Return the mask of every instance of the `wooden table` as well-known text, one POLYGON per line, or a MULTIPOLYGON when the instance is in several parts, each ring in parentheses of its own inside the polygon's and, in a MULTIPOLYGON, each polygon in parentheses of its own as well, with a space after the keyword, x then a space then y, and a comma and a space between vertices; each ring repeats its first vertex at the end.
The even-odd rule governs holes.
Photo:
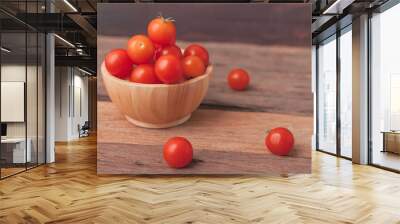
MULTIPOLYGON (((203 45, 209 50, 214 67, 214 71, 208 92, 200 108, 193 113, 189 121, 177 127, 159 130, 139 128, 129 123, 110 100, 103 85, 100 73, 98 77, 98 155, 97 170, 98 174, 266 174, 309 173, 311 168, 311 139, 313 127, 313 97, 311 91, 311 49, 302 47, 257 45, 244 43, 224 43, 204 42, 203 45), (163 160, 162 147, 167 139, 176 136, 184 136, 192 142, 194 149, 194 162, 187 168, 178 170, 169 168, 163 160), (289 156, 283 157, 273 155, 265 148, 264 139, 268 130, 278 126, 288 127, 293 133, 296 140, 295 148, 289 156), (241 92, 230 90, 226 82, 226 76, 232 67, 242 67, 247 69, 251 76, 251 84, 248 90, 241 92), (238 61, 234 58, 238 53, 243 60, 238 61)), ((113 48, 124 47, 128 37, 108 37, 99 35, 98 40, 98 62, 100 66, 106 52, 113 48)), ((189 43, 180 41, 179 46, 185 47, 189 43)))
POLYGON ((380 132, 383 134, 383 148, 382 152, 390 152, 398 154, 400 154, 400 131, 384 131, 380 132))
POLYGON ((166 129, 148 129, 137 127, 129 123, 111 102, 98 102, 99 113, 98 134, 98 174, 230 174, 301 173, 310 172, 311 157, 310 152, 310 146, 312 130, 312 117, 284 115, 269 113, 232 111, 208 109, 198 109, 187 123, 177 127, 166 129), (189 168, 177 170, 168 168, 162 159, 162 144, 169 138, 175 136, 184 136, 192 142, 194 149, 194 162, 189 168), (273 155, 265 148, 264 141, 265 134, 271 127, 284 126, 289 128, 293 131, 296 140, 295 149, 288 157, 281 157, 273 155))

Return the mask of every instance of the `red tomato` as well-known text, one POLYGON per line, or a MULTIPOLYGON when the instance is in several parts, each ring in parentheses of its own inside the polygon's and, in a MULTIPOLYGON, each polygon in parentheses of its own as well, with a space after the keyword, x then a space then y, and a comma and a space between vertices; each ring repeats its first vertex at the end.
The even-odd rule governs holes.
POLYGON ((196 44, 190 44, 184 51, 184 57, 192 55, 200 57, 203 61, 206 67, 208 66, 209 62, 209 56, 208 52, 205 48, 200 45, 196 44))
POLYGON ((159 58, 161 56, 161 52, 163 48, 163 46, 155 43, 153 43, 155 48, 155 51, 153 56, 153 60, 155 63, 155 60, 159 58))
POLYGON ((106 56, 105 61, 105 65, 108 71, 109 72, 113 75, 119 78, 123 79, 127 77, 128 77, 131 72, 133 67, 133 63, 130 59, 126 51, 122 49, 116 49, 109 52, 106 56))
POLYGON ((156 60, 155 65, 155 72, 158 78, 164 83, 169 84, 173 84, 181 82, 184 79, 182 66, 180 60, 176 57, 172 55, 164 55, 166 56, 162 56, 156 60))
POLYGON ((250 80, 250 78, 247 72, 243 69, 234 69, 229 73, 227 78, 229 86, 233 89, 236 90, 240 91, 246 89, 249 84, 250 80))
POLYGON ((164 159, 170 167, 175 168, 181 168, 185 167, 191 163, 193 156, 193 149, 191 144, 186 138, 180 137, 173 137, 166 142, 163 148, 163 153, 164 159))
POLYGON ((135 35, 129 39, 128 44, 127 51, 130 58, 132 60, 134 64, 144 64, 148 63, 152 60, 155 50, 155 48, 152 42, 149 38, 144 35, 135 35))
POLYGON ((160 57, 161 56, 166 55, 170 55, 168 54, 175 56, 180 59, 183 57, 182 53, 180 48, 175 45, 171 45, 163 48, 158 52, 156 54, 156 59, 160 57))
POLYGON ((162 17, 160 17, 153 19, 148 25, 147 30, 149 38, 155 43, 162 45, 171 45, 175 43, 176 39, 176 28, 174 22, 170 19, 166 19, 162 17))
POLYGON ((154 68, 152 65, 148 64, 141 64, 143 65, 138 65, 132 72, 130 77, 130 81, 132 82, 150 84, 154 84, 161 83, 161 82, 157 77, 155 74, 154 68))
POLYGON ((294 139, 293 135, 287 128, 279 127, 271 130, 270 130, 265 139, 265 144, 270 151, 274 154, 276 155, 283 156, 290 154, 289 153, 292 149, 294 145, 294 139))
POLYGON ((204 74, 206 69, 206 68, 203 61, 197 56, 188 56, 183 59, 182 64, 184 73, 187 78, 194 77, 196 77, 204 74))

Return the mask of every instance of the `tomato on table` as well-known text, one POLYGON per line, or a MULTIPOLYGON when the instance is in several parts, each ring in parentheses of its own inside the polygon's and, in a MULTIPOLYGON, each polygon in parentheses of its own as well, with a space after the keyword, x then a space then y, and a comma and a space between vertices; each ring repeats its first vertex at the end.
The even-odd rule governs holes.
POLYGON ((166 56, 162 56, 156 60, 155 65, 155 72, 158 78, 164 83, 168 84, 172 84, 179 83, 184 80, 183 69, 181 63, 181 61, 176 57, 172 55, 164 55, 166 56))
POLYGON ((147 32, 149 37, 154 43, 159 44, 164 46, 167 45, 172 45, 175 43, 176 39, 176 28, 173 19, 166 18, 162 17, 158 17, 150 21, 147 28, 147 32))
POLYGON ((206 68, 203 61, 197 56, 188 56, 183 59, 182 64, 184 73, 187 78, 191 78, 199 76, 204 74, 206 70, 206 68))
POLYGON ((193 158, 193 149, 191 144, 186 138, 182 137, 173 137, 168 140, 165 144, 163 148, 163 155, 164 159, 170 167, 175 168, 181 168, 185 167, 190 164, 193 158))
POLYGON ((106 56, 105 61, 105 65, 109 73, 119 78, 124 79, 129 76, 131 72, 133 67, 133 63, 124 49, 117 49, 110 51, 106 56))
POLYGON ((197 56, 203 61, 205 66, 207 67, 209 63, 209 56, 208 52, 205 48, 198 44, 190 44, 184 51, 184 57, 189 56, 197 56))
POLYGON ((248 73, 243 69, 237 68, 239 69, 233 69, 228 75, 227 80, 230 87, 234 90, 241 91, 246 89, 249 84, 250 80, 250 77, 248 73))
POLYGON ((286 128, 282 127, 278 127, 269 131, 265 139, 265 144, 270 151, 274 154, 276 155, 283 156, 288 155, 293 148, 294 144, 294 137, 292 133, 286 128))
POLYGON ((138 65, 132 72, 130 77, 130 81, 132 82, 148 84, 157 84, 162 82, 157 78, 157 77, 154 70, 154 66, 149 64, 141 64, 143 65, 138 65))
POLYGON ((149 38, 144 35, 135 35, 130 38, 128 42, 127 52, 130 58, 134 64, 145 64, 150 62, 153 58, 155 50, 155 48, 152 42, 149 38))

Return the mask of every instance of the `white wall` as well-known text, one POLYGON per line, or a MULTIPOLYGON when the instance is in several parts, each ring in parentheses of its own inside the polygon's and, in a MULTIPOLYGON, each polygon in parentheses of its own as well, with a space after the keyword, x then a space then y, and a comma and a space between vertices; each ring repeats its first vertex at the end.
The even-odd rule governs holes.
POLYGON ((72 113, 71 118, 71 128, 72 126, 71 132, 72 138, 79 138, 78 125, 82 125, 86 122, 84 121, 88 121, 88 77, 86 76, 82 76, 82 73, 75 74, 77 70, 74 70, 75 73, 74 78, 73 87, 74 85, 73 92, 74 96, 70 96, 75 100, 70 104, 75 106, 71 109, 72 113))
POLYGON ((69 141, 79 138, 78 125, 83 125, 88 119, 88 77, 75 68, 69 67, 56 67, 56 71, 55 84, 56 88, 55 95, 55 141, 69 141))
MULTIPOLYGON (((24 63, 24 65, 12 64, 5 64, 1 66, 1 81, 7 82, 8 81, 26 82, 25 77, 26 79, 26 68, 24 63)), ((7 133, 8 137, 25 137, 25 126, 26 126, 25 122, 7 122, 7 133)), ((36 67, 31 66, 27 66, 28 75, 32 73, 33 72, 37 73, 36 72, 36 67)), ((34 93, 27 93, 28 97, 31 96, 35 96, 36 98, 36 89, 34 93)), ((34 119, 28 119, 29 123, 30 122, 34 119)), ((2 110, 6 110, 6 108, 2 108, 2 110)), ((29 125, 30 128, 33 125, 29 125)), ((29 138, 29 134, 28 132, 28 136, 29 138)), ((36 119, 35 122, 36 124, 36 119)))
POLYGON ((69 109, 68 111, 69 105, 69 94, 68 96, 70 80, 69 72, 69 68, 65 67, 56 67, 55 70, 55 141, 68 141, 69 137, 68 132, 69 134, 69 109))

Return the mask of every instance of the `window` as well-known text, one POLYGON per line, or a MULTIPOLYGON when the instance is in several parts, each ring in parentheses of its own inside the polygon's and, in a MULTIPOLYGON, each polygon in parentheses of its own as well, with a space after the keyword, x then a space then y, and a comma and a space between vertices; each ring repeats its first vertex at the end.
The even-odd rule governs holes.
POLYGON ((316 102, 317 116, 317 149, 326 152, 350 159, 352 156, 352 26, 350 24, 338 32, 318 45, 316 58, 317 68, 317 98, 316 102))
POLYGON ((340 102, 340 155, 348 158, 352 158, 352 37, 351 26, 349 26, 341 31, 340 42, 340 102))
POLYGON ((400 170, 400 75, 400 66, 398 52, 400 52, 400 33, 398 30, 398 24, 400 20, 400 6, 399 4, 379 14, 374 14, 371 20, 371 73, 370 114, 371 128, 370 132, 372 144, 370 159, 373 164, 397 170, 400 170))
MULTIPOLYGON (((0 178, 4 178, 37 166, 45 162, 45 60, 46 56, 45 51, 45 35, 39 31, 5 13, 1 12, 0 16, 9 23, 0 23, 0 45, 1 49, 0 66, 0 86, 1 98, 0 111, 1 116, 0 121, 2 129, 2 137, 0 147, 0 178)), ((25 13, 40 13, 44 1, 38 1, 24 2, 20 1, 18 4, 18 12, 22 15, 25 13)), ((1 2, 0 6, 6 6, 15 4, 15 2, 1 2)))
POLYGON ((317 149, 331 153, 336 153, 336 80, 337 72, 336 59, 337 55, 336 42, 336 36, 333 36, 318 46, 318 57, 317 61, 318 65, 318 75, 317 79, 318 85, 317 101, 318 117, 318 131, 317 135, 318 137, 317 141, 318 141, 317 149))

